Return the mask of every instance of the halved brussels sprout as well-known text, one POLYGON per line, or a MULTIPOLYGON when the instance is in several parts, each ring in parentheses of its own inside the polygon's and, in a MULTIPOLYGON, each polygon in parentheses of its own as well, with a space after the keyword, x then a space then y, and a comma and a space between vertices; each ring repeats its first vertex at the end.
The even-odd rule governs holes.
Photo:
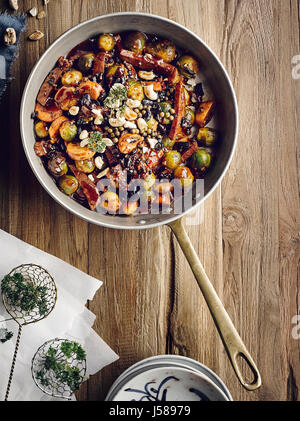
POLYGON ((147 122, 147 124, 148 128, 154 131, 156 131, 158 126, 158 121, 154 119, 154 118, 152 115, 151 117, 147 122))
POLYGON ((99 36, 98 41, 98 48, 101 50, 106 51, 112 51, 115 45, 115 40, 113 36, 109 34, 103 34, 99 36))
POLYGON ((211 155, 207 150, 203 149, 199 149, 192 155, 191 160, 191 166, 194 168, 201 169, 203 170, 209 167, 211 162, 211 155))
POLYGON ((174 60, 176 55, 176 48, 173 42, 168 40, 159 40, 158 42, 152 43, 147 44, 146 48, 146 52, 154 56, 159 58, 168 63, 174 60))
POLYGON ((176 168, 174 172, 174 176, 179 179, 182 185, 182 187, 188 187, 193 183, 194 177, 191 171, 188 167, 182 166, 180 166, 176 168))
POLYGON ((171 108, 171 104, 167 102, 161 102, 160 104, 159 102, 159 107, 158 107, 160 112, 164 112, 165 113, 170 112, 171 108))
POLYGON ((144 98, 144 93, 143 86, 141 83, 141 82, 134 80, 130 80, 128 83, 129 86, 128 91, 128 97, 134 100, 137 100, 142 101, 144 98))
POLYGON ((176 140, 171 140, 169 137, 165 136, 162 141, 163 146, 166 148, 170 150, 172 149, 176 142, 176 140))
POLYGON ((79 57, 77 64, 77 65, 79 69, 82 73, 87 73, 92 68, 94 60, 95 54, 91 53, 86 53, 79 57))
POLYGON ((61 125, 59 129, 60 135, 62 138, 64 140, 68 142, 74 139, 77 133, 77 127, 73 122, 68 120, 69 121, 64 121, 61 125))
POLYGON ((177 66, 182 74, 188 78, 194 77, 198 72, 199 70, 199 65, 197 61, 194 57, 187 55, 183 55, 185 56, 180 57, 177 62, 177 66))
POLYGON ((189 124, 194 125, 195 121, 195 114, 194 110, 190 107, 189 106, 185 107, 185 118, 188 122, 189 124))
POLYGON ((43 121, 38 121, 35 125, 35 131, 36 135, 40 138, 44 138, 48 136, 48 129, 47 124, 43 121))
POLYGON ((140 32, 131 32, 126 36, 124 44, 126 49, 127 49, 139 54, 142 53, 143 50, 145 46, 146 40, 146 36, 144 33, 140 32))
POLYGON ((153 172, 146 174, 146 176, 144 178, 144 188, 147 190, 151 189, 151 188, 155 183, 156 177, 153 172))
POLYGON ((207 128, 201 128, 198 130, 197 139, 199 141, 207 146, 211 146, 216 143, 217 139, 217 131, 213 129, 209 128, 205 127, 207 128))
POLYGON ((61 79, 61 83, 64 85, 70 86, 80 84, 78 83, 82 80, 83 76, 81 72, 77 70, 71 70, 69 71, 68 71, 63 75, 61 79))
POLYGON ((165 156, 166 165, 169 169, 173 169, 177 168, 180 164, 181 160, 181 155, 178 151, 172 150, 173 151, 168 151, 165 156))
POLYGON ((62 175, 64 176, 60 177, 58 183, 60 188, 65 194, 69 195, 74 194, 77 190, 79 186, 78 180, 73 176, 71 175, 62 175))
POLYGON ((59 176, 66 174, 68 170, 68 166, 65 157, 60 154, 53 156, 48 160, 48 168, 50 172, 54 175, 59 176))
POLYGON ((110 213, 114 213, 118 211, 120 206, 120 202, 118 194, 117 194, 113 192, 107 191, 100 196, 100 200, 99 204, 102 208, 107 210, 110 213))
POLYGON ((94 159, 88 159, 84 160, 81 160, 75 161, 76 168, 80 171, 81 171, 85 173, 89 173, 93 172, 95 168, 95 164, 94 159))

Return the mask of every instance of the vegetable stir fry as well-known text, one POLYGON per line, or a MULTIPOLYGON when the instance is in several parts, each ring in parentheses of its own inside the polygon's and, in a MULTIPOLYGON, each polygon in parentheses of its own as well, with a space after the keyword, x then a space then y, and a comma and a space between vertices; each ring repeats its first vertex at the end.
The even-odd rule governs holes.
POLYGON ((201 64, 190 54, 177 48, 172 41, 139 32, 117 34, 101 34, 78 45, 65 57, 60 57, 55 68, 48 74, 39 91, 33 116, 36 139, 35 152, 43 161, 45 167, 52 176, 60 190, 91 210, 105 213, 129 215, 139 211, 141 199, 151 209, 152 204, 157 204, 162 208, 172 206, 173 179, 179 181, 182 188, 191 188, 194 180, 202 178, 212 164, 217 142, 217 131, 207 126, 213 116, 216 107, 213 100, 204 100, 204 93, 199 74, 201 64), (136 188, 129 188, 135 180, 142 180, 143 195, 136 199, 136 188))

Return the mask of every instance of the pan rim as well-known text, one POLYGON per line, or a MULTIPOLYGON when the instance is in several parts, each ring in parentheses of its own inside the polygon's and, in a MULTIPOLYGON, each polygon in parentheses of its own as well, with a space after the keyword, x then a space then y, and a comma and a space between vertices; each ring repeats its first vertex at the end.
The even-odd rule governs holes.
POLYGON ((220 184, 228 170, 233 158, 237 143, 239 120, 238 105, 234 89, 230 78, 223 64, 216 54, 211 49, 200 37, 190 30, 182 25, 167 18, 153 14, 140 12, 117 12, 98 16, 84 21, 72 27, 60 35, 45 51, 34 66, 29 75, 23 91, 20 109, 20 129, 22 142, 26 157, 35 176, 41 185, 52 198, 60 205, 71 213, 88 222, 96 225, 114 229, 128 230, 149 229, 165 225, 178 219, 193 211, 211 195, 220 184), (59 199, 56 193, 42 179, 36 170, 36 165, 33 161, 32 156, 32 152, 29 148, 29 144, 26 140, 27 135, 23 121, 25 118, 25 102, 27 97, 30 93, 29 88, 34 78, 35 73, 41 63, 47 55, 65 36, 77 31, 81 27, 98 20, 121 16, 143 16, 156 19, 172 25, 185 32, 196 39, 212 56, 221 70, 223 74, 230 91, 234 113, 233 141, 228 159, 220 175, 214 184, 208 192, 192 206, 181 213, 167 217, 160 221, 150 222, 146 224, 124 225, 114 222, 114 216, 111 216, 111 220, 108 222, 101 221, 96 219, 97 213, 92 211, 90 216, 85 215, 68 204, 59 199))

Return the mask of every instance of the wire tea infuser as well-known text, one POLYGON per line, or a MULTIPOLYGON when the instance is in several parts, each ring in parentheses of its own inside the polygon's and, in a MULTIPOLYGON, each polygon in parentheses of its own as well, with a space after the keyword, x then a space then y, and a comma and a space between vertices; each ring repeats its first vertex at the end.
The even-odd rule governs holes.
POLYGON ((57 296, 57 289, 53 278, 45 269, 38 265, 34 264, 23 264, 13 269, 7 276, 12 276, 17 274, 21 274, 26 282, 35 287, 45 287, 45 293, 44 295, 46 306, 42 314, 37 306, 30 310, 25 311, 20 307, 12 303, 11 299, 2 291, 2 298, 5 309, 14 321, 19 325, 17 338, 9 378, 5 398, 7 402, 11 386, 21 336, 23 326, 33 323, 35 323, 47 317, 51 312, 56 304, 57 296))
POLYGON ((63 352, 61 345, 64 344, 78 344, 69 340, 55 338, 57 339, 50 340, 44 343, 36 352, 32 360, 31 370, 34 381, 40 390, 41 390, 46 394, 58 398, 62 398, 70 400, 75 391, 74 389, 60 378, 56 377, 54 370, 50 369, 45 372, 44 370, 46 358, 50 348, 57 362, 67 371, 76 370, 78 382, 76 389, 77 390, 82 382, 85 380, 86 368, 86 359, 84 354, 81 359, 77 358, 76 353, 72 352, 68 355, 63 352), (43 376, 38 375, 43 371, 43 376))

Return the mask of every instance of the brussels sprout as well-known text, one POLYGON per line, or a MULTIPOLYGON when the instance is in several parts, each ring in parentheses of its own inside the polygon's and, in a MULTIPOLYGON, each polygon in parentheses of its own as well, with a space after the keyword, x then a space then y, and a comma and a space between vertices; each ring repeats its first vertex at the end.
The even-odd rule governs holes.
POLYGON ((112 51, 115 45, 115 40, 113 36, 109 34, 103 34, 99 36, 98 41, 98 48, 101 50, 106 51, 112 51))
POLYGON ((127 49, 139 54, 142 53, 143 50, 145 46, 146 40, 146 35, 141 32, 131 32, 126 36, 124 44, 126 49, 127 49))
POLYGON ((60 177, 58 183, 60 188, 65 194, 70 195, 76 192, 79 186, 78 180, 73 176, 69 175, 62 175, 64 176, 60 177))
POLYGON ((188 78, 190 78, 194 76, 198 73, 199 69, 199 65, 197 61, 191 56, 187 55, 183 55, 185 56, 180 57, 177 62, 177 66, 182 74, 188 78))
POLYGON ((137 210, 138 206, 138 202, 136 201, 130 201, 122 205, 121 212, 122 213, 128 216, 131 215, 137 210))
POLYGON ((191 107, 187 106, 186 108, 185 106, 185 118, 188 122, 190 125, 194 125, 195 121, 195 113, 193 109, 191 107))
POLYGON ((143 86, 141 83, 141 82, 134 80, 130 80, 128 83, 129 86, 128 91, 128 97, 134 100, 137 100, 142 101, 144 98, 144 93, 143 86))
POLYGON ((205 169, 209 167, 211 162, 211 156, 209 152, 207 150, 203 149, 199 149, 192 155, 191 160, 191 166, 194 168, 201 169, 205 169))
POLYGON ((109 68, 106 73, 106 77, 108 80, 111 79, 116 76, 120 77, 122 76, 126 76, 128 72, 124 65, 122 64, 120 65, 114 65, 110 67, 109 68))
POLYGON ((46 123, 42 121, 38 121, 35 125, 35 131, 36 135, 40 138, 44 138, 48 136, 48 128, 46 123))
POLYGON ((198 130, 197 139, 197 140, 203 143, 207 146, 212 146, 217 140, 217 131, 213 129, 209 128, 201 128, 198 130))
POLYGON ((77 64, 77 65, 79 69, 82 73, 87 73, 92 68, 94 60, 95 55, 92 53, 86 53, 79 57, 77 64))
POLYGON ((175 151, 168 151, 165 156, 166 165, 169 169, 173 169, 177 168, 180 164, 181 160, 181 154, 177 151, 173 150, 175 151))
POLYGON ((155 183, 156 177, 152 172, 150 173, 149 173, 145 176, 144 181, 144 188, 147 190, 151 189, 151 188, 155 183))
POLYGON ((163 60, 168 63, 174 60, 176 55, 176 48, 173 42, 172 42, 168 40, 161 40, 154 43, 151 43, 147 44, 146 48, 146 52, 163 60))
POLYGON ((168 149, 171 150, 176 142, 176 140, 171 140, 169 137, 165 136, 162 141, 163 146, 168 149))
POLYGON ((65 157, 60 154, 58 154, 56 155, 51 157, 48 162, 48 168, 50 172, 54 175, 59 176, 66 174, 68 170, 68 165, 67 165, 65 157))
POLYGON ((95 168, 95 164, 93 159, 88 159, 84 160, 81 160, 75 161, 76 168, 80 171, 84 172, 85 173, 89 173, 93 172, 95 168))
POLYGON ((171 108, 171 104, 167 102, 161 102, 160 104, 159 102, 159 106, 158 108, 160 112, 164 112, 165 113, 170 112, 171 108))
POLYGON ((174 172, 174 176, 179 179, 182 185, 183 188, 188 187, 193 183, 194 177, 191 171, 188 167, 180 166, 176 168, 174 172))
POLYGON ((75 124, 71 121, 64 121, 61 125, 59 129, 60 135, 61 136, 63 140, 68 141, 68 142, 74 139, 77 133, 77 128, 75 124))
POLYGON ((151 116, 151 117, 147 122, 147 124, 148 128, 152 130, 152 131, 156 131, 158 126, 158 122, 155 120, 153 116, 151 116))
POLYGON ((107 210, 109 213, 113 213, 117 212, 120 206, 119 195, 113 192, 107 191, 100 196, 100 203, 99 203, 102 208, 107 210))
POLYGON ((69 71, 68 71, 62 76, 61 81, 62 84, 65 85, 69 86, 70 85, 77 85, 82 80, 83 76, 81 72, 77 70, 71 70, 69 71))

